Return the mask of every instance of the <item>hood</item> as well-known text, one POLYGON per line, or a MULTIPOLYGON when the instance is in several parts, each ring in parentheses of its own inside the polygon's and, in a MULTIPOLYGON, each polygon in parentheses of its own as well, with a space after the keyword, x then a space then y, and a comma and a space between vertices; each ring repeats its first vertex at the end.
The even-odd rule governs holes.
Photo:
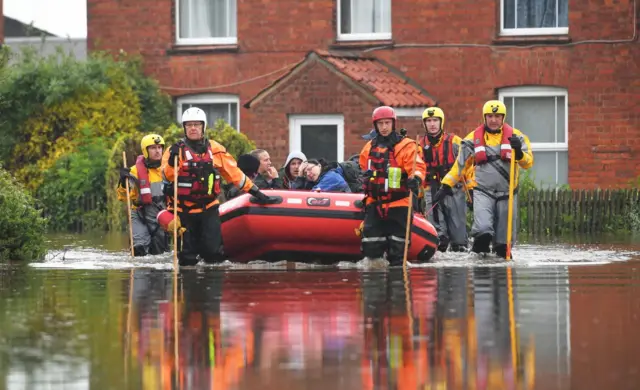
POLYGON ((299 159, 304 162, 305 161, 307 160, 306 156, 302 152, 296 151, 289 153, 284 165, 285 169, 285 171, 292 159, 296 158, 299 159))
POLYGON ((366 134, 361 136, 362 139, 367 140, 371 140, 377 137, 377 132, 375 129, 371 129, 369 133, 366 134))

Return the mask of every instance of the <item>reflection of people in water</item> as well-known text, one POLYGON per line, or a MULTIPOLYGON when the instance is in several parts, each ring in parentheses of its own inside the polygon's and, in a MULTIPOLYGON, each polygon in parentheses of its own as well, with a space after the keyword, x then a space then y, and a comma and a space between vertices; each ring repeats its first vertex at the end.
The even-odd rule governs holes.
POLYGON ((391 269, 378 272, 341 271, 283 272, 230 272, 219 270, 182 270, 179 277, 178 373, 175 369, 172 281, 165 272, 153 271, 137 275, 134 281, 146 283, 146 291, 135 288, 132 356, 139 363, 142 389, 199 388, 232 389, 253 389, 308 388, 311 382, 319 382, 323 388, 394 389, 399 390, 425 388, 510 389, 517 383, 522 390, 531 389, 531 357, 519 351, 517 362, 518 370, 512 369, 509 298, 503 269, 427 269, 410 269, 406 282, 402 270, 391 269))

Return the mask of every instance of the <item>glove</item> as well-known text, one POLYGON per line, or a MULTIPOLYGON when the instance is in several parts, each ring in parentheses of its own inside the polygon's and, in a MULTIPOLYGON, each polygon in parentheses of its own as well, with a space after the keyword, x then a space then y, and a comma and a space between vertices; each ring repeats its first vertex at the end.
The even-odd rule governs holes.
POLYGON ((417 195, 418 194, 419 194, 421 183, 421 178, 419 177, 414 176, 414 177, 408 179, 407 182, 407 187, 413 192, 417 195))
POLYGON ((170 149, 170 153, 168 163, 172 168, 173 166, 176 158, 179 158, 179 155, 180 149, 178 145, 173 145, 170 149))
POLYGON ((519 137, 515 136, 511 136, 513 137, 509 137, 509 139, 511 147, 515 152, 515 154, 516 160, 520 160, 522 159, 524 155, 522 149, 522 142, 519 137))
POLYGON ((441 188, 437 191, 432 200, 432 204, 435 204, 443 200, 446 196, 450 196, 454 194, 453 193, 452 189, 449 185, 445 184, 442 184, 441 188))
POLYGON ((253 186, 249 192, 253 197, 251 200, 252 202, 263 205, 279 203, 279 198, 269 196, 260 191, 256 186, 253 186))
POLYGON ((354 207, 361 209, 362 209, 366 206, 365 205, 364 199, 362 200, 358 200, 354 201, 354 207))
POLYGON ((119 184, 121 187, 126 188, 126 182, 127 178, 132 177, 131 173, 130 172, 130 168, 120 167, 119 169, 119 173, 120 177, 119 184))

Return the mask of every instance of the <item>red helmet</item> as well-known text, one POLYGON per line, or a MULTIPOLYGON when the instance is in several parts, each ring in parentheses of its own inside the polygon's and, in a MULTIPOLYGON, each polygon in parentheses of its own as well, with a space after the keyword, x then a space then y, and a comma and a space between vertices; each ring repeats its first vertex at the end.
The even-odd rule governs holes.
POLYGON ((395 123, 397 118, 394 109, 388 106, 382 106, 377 108, 373 111, 372 118, 373 125, 377 130, 376 122, 381 119, 393 119, 395 128, 395 123))

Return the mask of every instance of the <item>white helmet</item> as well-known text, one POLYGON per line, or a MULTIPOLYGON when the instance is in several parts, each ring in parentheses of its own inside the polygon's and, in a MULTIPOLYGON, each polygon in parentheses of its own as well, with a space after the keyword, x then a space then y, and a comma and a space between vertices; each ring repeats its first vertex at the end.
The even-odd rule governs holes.
POLYGON ((195 121, 200 121, 204 123, 203 132, 206 131, 207 125, 207 120, 205 112, 201 109, 197 107, 191 107, 186 109, 182 115, 182 119, 181 122, 184 129, 184 122, 195 121))

